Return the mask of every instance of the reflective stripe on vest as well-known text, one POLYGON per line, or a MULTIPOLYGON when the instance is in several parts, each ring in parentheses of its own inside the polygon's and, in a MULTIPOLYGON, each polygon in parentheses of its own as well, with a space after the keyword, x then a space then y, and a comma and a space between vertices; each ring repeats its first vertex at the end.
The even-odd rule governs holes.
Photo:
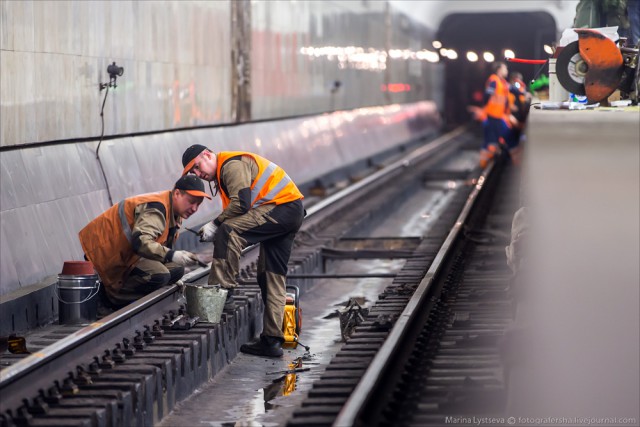
MULTIPOLYGON (((285 172, 285 174, 275 187, 270 190, 266 195, 259 200, 253 202, 252 207, 261 205, 270 201, 292 181, 289 176, 285 172)), ((255 191, 256 197, 259 192, 252 189, 252 200, 254 192, 255 191)))
MULTIPOLYGON (((226 161, 234 157, 243 156, 247 156, 252 158, 258 166, 258 174, 253 180, 250 187, 250 208, 254 208, 261 205, 269 203, 281 204, 305 198, 290 177, 285 172, 283 169, 274 163, 256 154, 245 152, 219 152, 217 155, 217 165, 216 178, 220 183, 221 171, 226 161)), ((229 204, 230 200, 224 189, 226 185, 220 185, 220 196, 222 201, 223 209, 226 209, 229 204)))
POLYGON ((139 259, 132 246, 132 227, 135 221, 135 210, 138 205, 151 202, 161 202, 167 214, 167 225, 161 235, 157 237, 155 241, 163 246, 167 242, 169 231, 168 223, 173 215, 171 201, 171 190, 163 192, 146 194, 128 198, 111 207, 93 220, 79 232, 80 243, 87 259, 92 262, 104 285, 112 291, 117 292, 122 286, 123 277, 139 259))
POLYGON ((489 99, 485 107, 486 114, 491 117, 501 119, 505 119, 509 115, 508 108, 509 108, 508 101, 509 91, 506 82, 501 78, 495 74, 492 74, 487 81, 487 86, 493 81, 496 85, 494 92, 489 99))
POLYGON ((125 199, 118 203, 118 214, 122 226, 122 230, 128 242, 132 245, 132 233, 131 228, 128 223, 127 217, 125 211, 125 199))
POLYGON ((256 204, 256 199, 259 195, 260 191, 264 186, 275 170, 277 166, 273 163, 270 163, 267 167, 258 178, 252 185, 251 192, 251 203, 252 201, 251 207, 254 207, 256 204))

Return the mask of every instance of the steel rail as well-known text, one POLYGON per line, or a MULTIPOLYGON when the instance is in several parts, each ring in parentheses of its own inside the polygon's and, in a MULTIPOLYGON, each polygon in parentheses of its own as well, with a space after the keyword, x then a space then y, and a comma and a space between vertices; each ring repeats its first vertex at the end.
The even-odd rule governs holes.
MULTIPOLYGON (((167 306, 178 300, 179 296, 174 296, 179 287, 176 285, 160 289, 151 293, 131 304, 91 324, 31 355, 0 371, 0 388, 4 392, 4 387, 18 379, 28 371, 32 370, 58 356, 66 350, 76 347, 107 330, 118 326, 129 318, 133 317, 146 310, 157 309, 157 305, 167 306), (168 298, 173 301, 167 303, 168 298)), ((196 270, 183 276, 183 282, 189 282, 201 277, 200 272, 196 270)))
POLYGON ((435 278, 440 271, 460 234, 481 191, 495 166, 495 162, 491 162, 484 171, 468 198, 464 206, 422 281, 421 281, 412 297, 395 323, 383 345, 378 351, 359 382, 334 421, 333 426, 354 426, 359 425, 357 421, 367 404, 380 386, 384 373, 390 369, 391 357, 409 333, 411 327, 418 315, 425 315, 421 309, 426 302, 435 278))
MULTIPOLYGON (((91 324, 0 371, 0 391, 3 397, 0 401, 0 413, 19 406, 24 398, 24 386, 30 390, 47 389, 52 386, 53 380, 65 378, 76 366, 88 362, 88 358, 97 355, 92 352, 97 346, 101 349, 109 349, 120 343, 123 337, 128 336, 136 329, 140 329, 144 324, 151 324, 165 313, 172 304, 176 303, 182 294, 178 285, 173 285, 156 291, 98 321, 91 324), (87 349, 87 344, 99 336, 101 340, 92 347, 87 349), (28 379, 27 384, 22 384, 28 379)), ((379 180, 385 176, 423 160, 439 152, 447 143, 465 132, 467 128, 463 126, 437 138, 426 145, 413 151, 401 159, 394 162, 355 184, 339 191, 311 207, 307 211, 307 218, 313 216, 379 180)), ((210 265, 197 269, 185 275, 182 280, 188 283, 207 275, 210 271, 210 265)), ((255 249, 257 244, 242 251, 243 256, 255 249)))
POLYGON ((141 329, 143 324, 151 325, 165 313, 170 305, 178 300, 180 294, 172 288, 158 290, 148 295, 131 305, 83 328, 5 369, 0 372, 0 388, 2 396, 0 400, 0 412, 19 406, 24 396, 24 389, 35 390, 33 398, 39 389, 46 390, 53 385, 53 379, 64 379, 70 372, 75 372, 75 366, 88 363, 92 357, 101 353, 94 353, 98 346, 101 350, 114 348, 116 343, 121 343, 122 337, 131 335, 134 330, 141 329), (99 341, 87 349, 87 344, 99 337, 99 341))

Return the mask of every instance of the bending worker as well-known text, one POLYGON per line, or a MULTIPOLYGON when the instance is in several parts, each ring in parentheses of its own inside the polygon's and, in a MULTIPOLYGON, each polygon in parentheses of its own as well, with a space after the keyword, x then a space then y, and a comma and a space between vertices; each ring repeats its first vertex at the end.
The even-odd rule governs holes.
POLYGON ((286 297, 286 275, 294 238, 302 223, 305 213, 302 202, 303 195, 282 168, 262 157, 249 152, 222 152, 214 153, 202 145, 193 145, 184 152, 182 159, 185 174, 190 172, 207 181, 213 182, 221 198, 223 210, 219 215, 200 229, 201 241, 214 243, 213 257, 209 279, 209 285, 219 285, 228 290, 228 301, 224 308, 234 308, 233 290, 237 285, 236 277, 239 272, 239 261, 242 249, 253 244, 260 243, 257 279, 265 306, 263 321, 263 330, 258 340, 241 346, 240 350, 245 353, 270 357, 280 357, 283 353, 281 346, 284 341, 282 328, 286 297))
POLYGON ((194 254, 188 251, 171 249, 177 238, 182 219, 188 218, 197 211, 204 197, 211 198, 204 190, 204 183, 195 176, 183 176, 175 184, 173 190, 145 194, 128 198, 113 206, 92 221, 80 231, 79 238, 86 258, 93 263, 103 283, 107 298, 113 308, 120 308, 165 285, 173 284, 183 276, 185 266, 194 265, 199 262, 194 254))
POLYGON ((506 140, 509 152, 512 161, 516 166, 521 164, 522 148, 521 144, 525 137, 524 131, 530 107, 531 95, 527 92, 525 83, 524 83, 522 74, 518 72, 512 72, 509 79, 509 102, 511 110, 511 132, 509 136, 506 140))

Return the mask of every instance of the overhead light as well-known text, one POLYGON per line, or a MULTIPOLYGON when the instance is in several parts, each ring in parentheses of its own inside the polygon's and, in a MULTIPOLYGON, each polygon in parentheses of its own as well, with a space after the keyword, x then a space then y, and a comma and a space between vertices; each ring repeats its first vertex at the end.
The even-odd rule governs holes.
POLYGON ((440 49, 442 47, 442 43, 439 41, 436 40, 432 42, 432 46, 436 49, 440 49))
POLYGON ((504 57, 507 58, 515 58, 515 52, 509 49, 505 49, 504 52, 504 57))
POLYGON ((552 55, 554 54, 554 48, 552 46, 545 44, 544 46, 544 50, 547 54, 552 55))
POLYGON ((475 52, 471 51, 468 51, 466 54, 467 59, 471 62, 475 62, 478 60, 478 56, 475 52))
POLYGON ((447 57, 448 55, 448 49, 444 48, 441 48, 439 51, 440 55, 444 57, 447 57))
POLYGON ((456 51, 452 49, 449 49, 447 52, 447 57, 452 60, 454 60, 458 58, 458 55, 456 51))
POLYGON ((487 62, 493 62, 495 59, 494 55, 490 52, 484 52, 483 55, 483 59, 487 62))
POLYGON ((425 55, 425 59, 430 62, 435 63, 439 62, 439 55, 435 52, 429 52, 425 55))

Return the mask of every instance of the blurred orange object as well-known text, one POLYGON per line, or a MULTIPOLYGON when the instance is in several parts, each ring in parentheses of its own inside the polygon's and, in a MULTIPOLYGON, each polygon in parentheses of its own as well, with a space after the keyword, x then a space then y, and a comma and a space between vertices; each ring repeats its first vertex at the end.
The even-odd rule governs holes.
POLYGON ((92 275, 96 274, 94 268, 93 264, 89 261, 65 261, 62 270, 61 275, 92 275))

